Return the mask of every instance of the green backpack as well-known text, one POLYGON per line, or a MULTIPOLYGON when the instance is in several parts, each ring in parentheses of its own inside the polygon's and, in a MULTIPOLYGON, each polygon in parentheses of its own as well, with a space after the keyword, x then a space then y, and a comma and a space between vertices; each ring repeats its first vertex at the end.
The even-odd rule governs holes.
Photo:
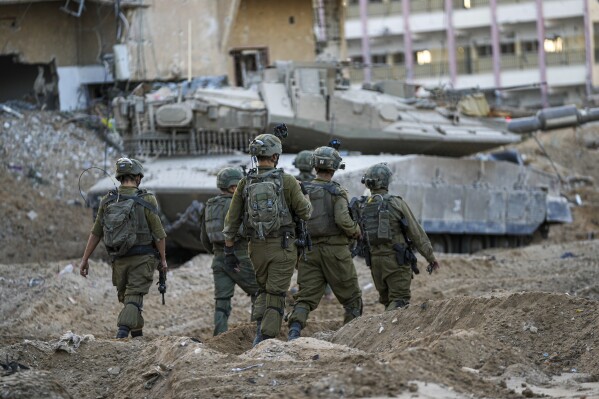
POLYGON ((337 225, 335 221, 333 197, 342 195, 342 191, 335 182, 329 182, 324 184, 312 183, 304 183, 304 186, 309 195, 313 210, 311 217, 307 223, 310 234, 312 238, 332 236, 343 234, 343 232, 337 225))
POLYGON ((211 198, 207 201, 204 209, 205 225, 206 232, 210 241, 210 243, 223 245, 225 241, 225 237, 222 231, 224 227, 224 220, 231 203, 232 196, 229 195, 225 196, 219 195, 219 196, 211 198))
POLYGON ((104 202, 105 206, 102 223, 103 229, 103 241, 110 256, 115 257, 120 257, 124 255, 137 243, 149 240, 151 241, 151 237, 143 209, 146 208, 158 215, 157 209, 151 204, 142 198, 150 194, 144 191, 140 190, 133 196, 120 194, 116 191, 112 190, 104 202))
POLYGON ((279 231, 282 226, 292 225, 292 221, 290 213, 285 201, 283 193, 283 171, 278 168, 263 174, 256 174, 252 173, 248 175, 244 192, 246 201, 245 220, 245 224, 248 229, 252 230, 255 237, 262 240, 268 236, 279 231))

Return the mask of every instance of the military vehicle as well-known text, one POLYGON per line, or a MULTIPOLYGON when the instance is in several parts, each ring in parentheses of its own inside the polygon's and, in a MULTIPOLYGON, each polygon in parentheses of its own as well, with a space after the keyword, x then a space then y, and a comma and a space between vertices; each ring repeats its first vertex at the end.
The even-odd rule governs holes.
MULTIPOLYGON (((164 87, 151 93, 140 86, 128 97, 114 99, 115 125, 123 137, 126 154, 148 160, 143 186, 156 193, 169 235, 169 242, 194 251, 202 250, 196 221, 205 200, 216 194, 216 174, 223 166, 251 167, 247 149, 252 138, 279 123, 287 123, 290 133, 283 143, 284 152, 290 153, 325 145, 331 137, 341 138, 347 170, 336 173, 336 179, 348 187, 353 195, 364 194, 364 187, 358 183, 366 167, 385 160, 397 173, 391 191, 406 197, 439 252, 470 252, 491 246, 513 246, 527 243, 533 236, 545 234, 550 223, 571 221, 571 215, 567 201, 559 195, 559 179, 524 166, 501 161, 448 158, 465 155, 519 141, 521 136, 488 126, 479 121, 441 110, 421 110, 407 104, 405 99, 370 90, 353 89, 343 84, 336 69, 327 64, 276 63, 276 67, 266 70, 258 89, 244 89, 225 87, 170 90, 164 87), (424 155, 362 155, 358 154, 428 154, 424 155)), ((571 126, 599 119, 599 111, 581 111, 585 118, 570 118, 564 123, 564 111, 544 110, 543 119, 554 125, 571 126)), ((88 196, 90 205, 97 207, 99 198, 115 184, 106 178, 90 189, 88 196)), ((294 154, 283 154, 279 166, 291 173, 298 173, 292 165, 294 154)), ((526 127, 513 128, 520 133, 546 126, 527 121, 526 127)), ((521 126, 522 122, 514 119, 509 126, 521 126)))
POLYGON ((342 141, 345 150, 371 154, 387 153, 461 156, 520 141, 519 136, 498 128, 485 125, 478 119, 466 117, 444 108, 432 109, 421 109, 409 104, 407 100, 374 90, 354 89, 343 82, 336 64, 279 62, 264 71, 262 82, 256 87, 248 89, 227 87, 190 89, 183 94, 184 86, 175 91, 166 88, 153 92, 145 92, 143 84, 127 98, 116 98, 113 103, 116 126, 123 137, 126 152, 151 156, 161 156, 225 153, 231 150, 246 151, 249 140, 260 132, 271 131, 275 124, 285 123, 293 133, 285 142, 285 152, 295 152, 320 146, 334 136, 342 141))

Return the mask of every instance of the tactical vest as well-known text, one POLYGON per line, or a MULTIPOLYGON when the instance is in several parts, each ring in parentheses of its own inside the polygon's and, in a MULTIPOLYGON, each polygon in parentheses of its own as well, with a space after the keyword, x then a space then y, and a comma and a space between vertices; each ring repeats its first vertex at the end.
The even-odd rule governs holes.
POLYGON ((332 182, 328 182, 324 184, 314 183, 304 183, 304 186, 308 192, 312 206, 312 214, 307 223, 308 229, 312 238, 325 237, 329 236, 344 235, 344 232, 339 228, 335 222, 334 207, 333 197, 343 195, 337 183, 332 182))
POLYGON ((211 243, 224 245, 225 237, 222 231, 224 227, 224 220, 232 199, 232 195, 221 195, 208 199, 205 208, 205 226, 208 237, 211 243))
POLYGON ((364 221, 364 226, 365 232, 363 232, 367 237, 370 245, 376 245, 389 244, 393 243, 394 237, 401 236, 401 231, 399 221, 394 221, 391 217, 388 207, 388 203, 392 196, 388 194, 383 195, 378 194, 368 197, 362 207, 362 217, 364 221))
POLYGON ((104 208, 104 216, 102 221, 104 240, 109 255, 117 257, 125 255, 133 246, 150 246, 154 243, 151 231, 147 222, 144 209, 148 209, 157 215, 157 209, 143 198, 152 195, 145 190, 138 189, 136 193, 132 196, 122 194, 115 190, 110 191, 99 206, 104 208), (120 237, 126 243, 118 248, 111 245, 109 236, 121 234, 126 230, 129 223, 134 223, 134 228, 129 237, 120 237), (126 214, 115 215, 122 220, 115 220, 108 208, 116 203, 124 205, 129 203, 131 211, 126 214), (120 232, 113 232, 120 229, 120 232))
POLYGON ((246 206, 244 213, 244 224, 250 237, 261 239, 268 237, 279 237, 283 231, 289 232, 293 232, 294 226, 292 216, 284 198, 283 173, 282 169, 274 169, 264 173, 250 172, 246 178, 246 183, 243 194, 246 206))

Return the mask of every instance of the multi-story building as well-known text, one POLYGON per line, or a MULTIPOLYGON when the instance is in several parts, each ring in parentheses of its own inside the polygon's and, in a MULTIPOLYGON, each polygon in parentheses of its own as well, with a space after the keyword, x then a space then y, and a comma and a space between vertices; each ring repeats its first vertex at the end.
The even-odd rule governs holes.
POLYGON ((503 101, 518 106, 543 106, 570 103, 584 103, 593 98, 593 87, 599 84, 599 2, 587 0, 367 0, 350 0, 347 4, 345 30, 348 57, 353 61, 352 81, 394 78, 429 87, 442 86, 457 88, 487 88, 532 85, 515 91, 504 91, 503 101), (370 40, 362 41, 365 32, 370 40))

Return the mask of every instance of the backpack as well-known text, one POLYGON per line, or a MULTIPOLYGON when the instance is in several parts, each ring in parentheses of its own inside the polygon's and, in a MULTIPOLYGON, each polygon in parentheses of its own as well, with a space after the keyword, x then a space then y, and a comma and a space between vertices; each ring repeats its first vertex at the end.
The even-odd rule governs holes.
POLYGON ((102 222, 104 243, 110 256, 116 257, 120 257, 124 255, 136 244, 144 244, 151 241, 151 234, 148 227, 143 208, 146 208, 158 215, 157 209, 151 204, 142 198, 150 194, 144 191, 140 190, 133 196, 119 194, 116 190, 111 190, 104 202, 105 207, 102 222))
POLYGON ((253 235, 259 239, 264 240, 267 236, 271 236, 279 231, 284 226, 292 225, 292 219, 283 194, 283 171, 280 169, 275 169, 262 174, 250 173, 247 177, 244 193, 246 206, 245 213, 245 225, 251 232, 253 229, 253 235))
POLYGON ((325 184, 309 183, 303 183, 309 195, 312 206, 312 214, 307 223, 310 234, 312 238, 338 235, 343 233, 335 223, 333 197, 343 195, 338 185, 334 182, 330 182, 325 184))
POLYGON ((361 204, 362 209, 361 211, 364 222, 364 233, 366 236, 370 245, 379 245, 392 243, 394 236, 395 230, 391 224, 390 216, 388 208, 389 195, 383 196, 379 194, 370 197, 361 204))
POLYGON ((232 199, 232 196, 228 195, 227 196, 219 195, 219 196, 211 198, 207 201, 204 209, 205 227, 210 243, 224 245, 225 239, 223 232, 224 224, 224 220, 232 199))

